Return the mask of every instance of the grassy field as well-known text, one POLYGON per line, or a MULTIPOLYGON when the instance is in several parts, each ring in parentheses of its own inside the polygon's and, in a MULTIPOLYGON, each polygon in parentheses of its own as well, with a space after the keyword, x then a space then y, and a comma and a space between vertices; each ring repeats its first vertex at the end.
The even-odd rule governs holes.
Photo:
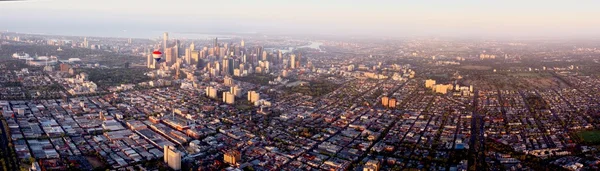
POLYGON ((584 143, 595 144, 600 144, 600 130, 593 130, 589 131, 582 131, 576 134, 578 135, 580 139, 582 139, 584 143))
POLYGON ((488 70, 492 69, 492 68, 488 66, 474 65, 467 65, 459 67, 462 69, 469 70, 476 70, 480 71, 484 70, 488 70))
POLYGON ((149 70, 142 68, 125 68, 103 69, 98 69, 86 68, 80 70, 88 74, 89 74, 89 80, 95 82, 98 86, 102 87, 111 86, 116 86, 122 84, 134 84, 151 80, 151 78, 143 74, 149 70))

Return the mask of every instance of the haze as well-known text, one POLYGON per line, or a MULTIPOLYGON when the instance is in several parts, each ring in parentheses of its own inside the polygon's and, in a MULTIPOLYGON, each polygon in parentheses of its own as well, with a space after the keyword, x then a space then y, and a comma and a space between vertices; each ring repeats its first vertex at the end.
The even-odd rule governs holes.
POLYGON ((154 0, 104 0, 100 1, 66 0, 43 0, 38 1, 22 1, 0 2, 0 29, 20 32, 53 34, 156 38, 162 31, 181 32, 224 33, 242 33, 336 35, 371 36, 389 36, 394 37, 419 36, 478 37, 559 37, 563 38, 586 37, 598 37, 596 30, 600 29, 600 20, 595 19, 600 13, 596 8, 600 5, 600 1, 543 1, 539 0, 525 1, 510 0, 502 1, 475 1, 471 0, 449 1, 426 0, 422 1, 395 1, 379 0, 375 1, 319 0, 286 1, 270 0, 250 1, 236 0, 224 1, 174 0, 170 1, 154 0))

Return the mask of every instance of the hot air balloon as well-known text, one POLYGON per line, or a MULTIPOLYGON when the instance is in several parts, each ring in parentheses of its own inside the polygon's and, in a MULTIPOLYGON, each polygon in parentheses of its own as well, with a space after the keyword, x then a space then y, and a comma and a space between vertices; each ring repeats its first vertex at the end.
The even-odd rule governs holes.
POLYGON ((160 51, 157 50, 152 53, 153 57, 156 61, 157 62, 159 62, 161 58, 162 54, 160 51))

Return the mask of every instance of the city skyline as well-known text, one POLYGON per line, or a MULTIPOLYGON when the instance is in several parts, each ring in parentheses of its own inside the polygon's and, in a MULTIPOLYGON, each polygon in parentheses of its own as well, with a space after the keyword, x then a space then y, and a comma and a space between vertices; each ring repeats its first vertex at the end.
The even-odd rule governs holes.
POLYGON ((181 0, 166 1, 152 0, 0 0, 0 143, 0 170, 188 170, 377 171, 400 170, 463 171, 600 170, 600 62, 600 35, 595 34, 600 27, 598 1, 515 1, 436 0, 410 1, 307 0, 303 1, 181 0))
POLYGON ((429 36, 478 38, 482 37, 497 38, 534 38, 539 37, 562 38, 598 38, 594 31, 600 28, 600 21, 593 18, 600 15, 600 11, 593 9, 600 3, 595 1, 581 1, 574 3, 559 1, 506 1, 480 2, 467 0, 450 2, 440 1, 407 2, 385 1, 366 2, 318 1, 238 1, 230 2, 208 1, 171 1, 167 3, 159 1, 88 1, 84 3, 70 0, 58 0, 52 1, 40 0, 38 1, 17 1, 1 2, 0 10, 5 11, 0 17, 0 22, 4 23, 0 29, 17 32, 88 36, 154 38, 157 33, 166 31, 178 33, 208 33, 212 34, 225 33, 251 33, 296 35, 300 34, 346 36, 406 37, 421 36, 429 36), (70 4, 76 4, 78 8, 69 8, 70 4))

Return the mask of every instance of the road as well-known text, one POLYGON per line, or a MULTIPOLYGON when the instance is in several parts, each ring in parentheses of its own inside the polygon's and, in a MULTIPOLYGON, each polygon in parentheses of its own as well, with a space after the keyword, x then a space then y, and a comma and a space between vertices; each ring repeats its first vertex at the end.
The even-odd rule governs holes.
POLYGON ((477 89, 474 93, 472 116, 471 128, 470 147, 468 153, 469 158, 468 159, 469 170, 486 170, 485 153, 484 155, 485 149, 484 126, 483 116, 479 114, 478 102, 479 92, 477 89))
POLYGON ((4 124, 6 121, 2 119, 1 126, 0 125, 1 130, 0 143, 0 149, 2 152, 2 158, 4 161, 8 170, 15 171, 20 169, 19 163, 16 158, 11 156, 16 156, 15 151, 10 148, 9 147, 10 139, 10 135, 4 126, 4 124))

